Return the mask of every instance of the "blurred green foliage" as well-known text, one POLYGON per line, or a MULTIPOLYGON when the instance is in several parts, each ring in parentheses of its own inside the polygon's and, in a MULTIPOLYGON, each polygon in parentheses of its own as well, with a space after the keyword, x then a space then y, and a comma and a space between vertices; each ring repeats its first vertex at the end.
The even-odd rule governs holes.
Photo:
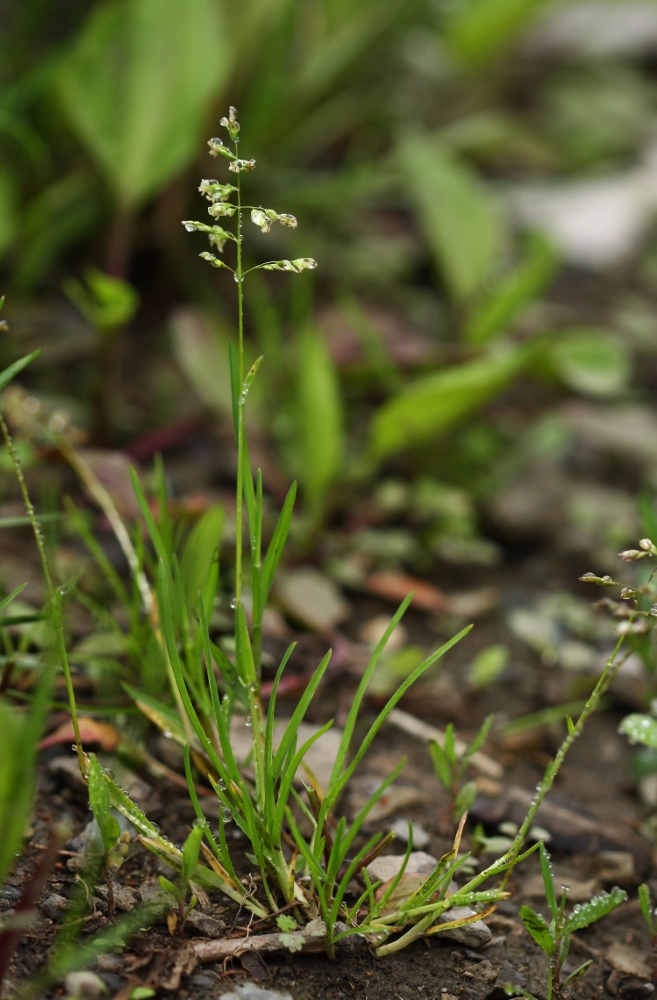
MULTIPOLYGON (((585 47, 548 45, 544 18, 579 7, 576 0, 307 0, 72 0, 63 16, 39 0, 8 0, 0 53, 0 268, 13 305, 81 289, 80 274, 134 284, 140 297, 131 350, 168 314, 176 363, 204 405, 223 418, 230 412, 224 348, 234 322, 224 275, 198 272, 178 220, 194 217, 191 177, 209 172, 205 143, 229 103, 237 107, 253 153, 268 169, 245 180, 251 202, 282 205, 307 219, 306 236, 272 231, 268 253, 292 258, 312 250, 321 265, 311 291, 286 290, 269 276, 252 280, 247 330, 267 357, 268 376, 258 390, 252 417, 276 437, 289 472, 299 476, 308 508, 319 518, 333 483, 350 472, 353 457, 368 469, 410 448, 418 451, 458 424, 467 436, 457 442, 462 466, 474 441, 476 467, 495 461, 494 430, 467 423, 521 378, 539 378, 553 389, 609 401, 630 392, 636 340, 613 327, 613 319, 553 307, 551 296, 564 271, 559 253, 545 236, 517 223, 509 209, 508 194, 516 183, 595 177, 639 161, 654 118, 656 102, 649 67, 631 53, 587 55, 585 47), (360 361, 345 360, 322 319, 326 310, 360 342, 360 361), (394 343, 384 338, 367 310, 373 305, 403 322, 394 343), (418 328, 429 333, 428 345, 412 360, 402 360, 405 332, 418 328), (362 431, 345 436, 346 408, 355 398, 365 413, 362 431), (202 314, 175 310, 181 299, 203 307, 202 314)), ((258 261, 265 247, 257 233, 245 253, 258 261)), ((112 418, 121 429, 134 427, 116 404, 112 418)), ((638 294, 653 295, 649 263, 638 294)), ((86 393, 92 400, 100 380, 90 376, 86 393)), ((108 359, 108 386, 118 384, 108 359)))

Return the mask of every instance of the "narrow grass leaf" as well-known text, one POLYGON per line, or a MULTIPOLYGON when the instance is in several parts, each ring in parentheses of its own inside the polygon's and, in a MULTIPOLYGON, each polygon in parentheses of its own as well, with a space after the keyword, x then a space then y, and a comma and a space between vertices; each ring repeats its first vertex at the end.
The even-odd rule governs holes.
POLYGON ((297 486, 295 481, 289 489, 284 502, 263 563, 260 579, 260 599, 261 607, 265 608, 275 574, 281 558, 288 535, 296 496, 297 486))
POLYGON ((415 207, 418 221, 433 255, 436 266, 453 298, 459 301, 466 300, 479 289, 502 250, 504 231, 501 213, 477 176, 433 133, 407 135, 401 142, 398 152, 399 162, 415 207))
POLYGON ((480 347, 506 332, 525 307, 537 300, 555 274, 558 258, 554 249, 542 235, 534 234, 530 237, 526 258, 510 273, 504 276, 490 292, 483 294, 470 311, 464 330, 464 337, 467 342, 480 347))
POLYGON ((278 774, 283 769, 288 758, 295 752, 296 740, 299 726, 303 720, 316 690, 329 664, 332 653, 330 649, 315 670, 286 727, 273 763, 274 774, 278 774))
POLYGON ((225 519, 225 508, 221 505, 214 505, 204 512, 193 527, 186 541, 180 564, 180 572, 187 604, 193 608, 196 604, 199 591, 205 592, 206 585, 217 556, 225 519))
MULTIPOLYGON (((0 601, 0 612, 4 611, 7 606, 23 591, 27 584, 25 583, 20 585, 16 588, 8 595, 1 600, 0 601)), ((43 617, 41 616, 35 616, 38 617, 43 617)))
POLYGON ((417 379, 377 410, 370 426, 370 449, 374 458, 381 459, 397 451, 411 447, 433 438, 499 394, 526 366, 535 350, 534 346, 522 345, 503 354, 451 366, 445 370, 417 379))
POLYGON ((653 936, 653 931, 654 913, 651 904, 651 897, 650 890, 647 884, 643 883, 638 887, 638 895, 641 911, 647 924, 650 935, 653 936))
POLYGON ((37 350, 11 364, 0 373, 0 392, 4 389, 9 382, 33 360, 41 354, 41 350, 37 350))
POLYGON ((472 626, 467 626, 421 663, 400 685, 388 701, 368 730, 351 762, 339 779, 335 782, 335 786, 331 790, 331 805, 350 778, 378 732, 390 713, 405 693, 419 678, 423 673, 471 631, 472 626))
POLYGON ((343 416, 340 389, 335 367, 322 334, 314 329, 306 328, 299 339, 298 404, 301 453, 300 477, 308 506, 315 515, 322 509, 327 488, 334 480, 343 462, 344 450, 343 416))
POLYGON ((542 840, 539 844, 539 850, 541 870, 545 893, 546 900, 553 917, 557 914, 559 908, 557 903, 553 877, 549 855, 542 840))

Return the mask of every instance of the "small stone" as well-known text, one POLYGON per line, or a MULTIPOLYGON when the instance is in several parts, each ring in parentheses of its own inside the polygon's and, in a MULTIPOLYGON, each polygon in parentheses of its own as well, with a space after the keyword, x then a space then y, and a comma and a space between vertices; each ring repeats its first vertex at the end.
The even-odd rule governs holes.
POLYGON ((605 952, 605 960, 618 972, 644 980, 650 980, 651 973, 643 953, 636 949, 620 941, 614 941, 605 952))
POLYGON ((525 978, 521 972, 507 961, 504 961, 499 969, 498 980, 502 983, 510 982, 515 986, 525 988, 526 982, 525 978))
POLYGON ((629 852, 619 851, 603 851, 598 853, 594 860, 594 867, 598 876, 602 881, 611 883, 615 885, 632 884, 637 880, 633 855, 629 852))
MULTIPOLYGON (((398 873, 404 860, 405 855, 387 855, 376 859, 367 866, 366 870, 371 879, 376 880, 387 881, 398 873)), ((422 851, 415 851, 410 854, 405 871, 410 874, 416 873, 429 875, 437 866, 438 862, 436 858, 422 851)))
POLYGON ((106 985, 100 977, 92 972, 86 971, 70 972, 65 979, 65 988, 69 998, 76 998, 76 1000, 98 1000, 98 998, 107 994, 107 989, 106 985))
POLYGON ((189 980, 189 986, 198 989, 216 989, 217 985, 217 978, 207 974, 198 974, 193 976, 189 980))
POLYGON ((0 910, 5 910, 13 907, 19 900, 22 894, 22 890, 17 887, 6 885, 0 892, 0 910))
MULTIPOLYGON (((442 932, 442 936, 458 942, 472 948, 482 948, 488 945, 492 938, 492 933, 486 924, 481 919, 468 924, 442 932)), ((445 923, 474 916, 475 911, 468 907, 452 907, 440 916, 439 921, 445 923)))
POLYGON ((186 927, 191 928, 200 934, 212 938, 221 937, 226 927, 225 922, 218 918, 195 909, 189 913, 186 922, 186 927))
MULTIPOLYGON (((429 844, 430 839, 429 835, 423 827, 419 824, 411 823, 413 846, 421 850, 429 844)), ((390 830, 395 833, 398 839, 404 843, 408 843, 409 820, 403 818, 399 818, 391 825, 390 830)))
POLYGON ((486 983, 490 983, 496 980, 498 975, 497 971, 489 960, 485 960, 468 968, 474 978, 486 983))
POLYGON ((242 984, 237 984, 234 989, 229 992, 223 993, 219 996, 219 1000, 294 1000, 289 992, 282 993, 276 990, 263 989, 251 983, 244 983, 242 984))
POLYGON ((63 915, 68 905, 68 901, 64 896, 54 893, 45 899, 40 908, 45 915, 50 919, 54 921, 59 921, 63 915))
MULTIPOLYGON (((141 894, 136 890, 130 887, 113 884, 113 890, 114 904, 117 910, 124 912, 131 912, 142 900, 141 894)), ((96 887, 96 894, 106 901, 108 898, 108 890, 106 885, 101 885, 96 887)))

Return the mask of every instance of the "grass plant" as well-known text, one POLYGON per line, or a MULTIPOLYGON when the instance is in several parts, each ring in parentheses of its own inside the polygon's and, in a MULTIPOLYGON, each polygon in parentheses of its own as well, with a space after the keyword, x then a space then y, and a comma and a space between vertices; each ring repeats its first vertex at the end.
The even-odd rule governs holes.
POLYGON ((657 910, 654 905, 649 886, 644 883, 639 886, 638 893, 640 908, 648 930, 650 941, 650 965, 653 983, 657 982, 657 910))
POLYGON ((475 737, 460 753, 457 749, 456 736, 453 723, 449 723, 445 730, 444 742, 442 746, 435 740, 429 740, 429 749, 437 778, 449 796, 448 811, 453 820, 457 820, 464 813, 469 812, 477 793, 476 782, 470 781, 462 784, 462 780, 472 758, 485 742, 493 721, 493 716, 489 715, 484 721, 475 737))
MULTIPOLYGON (((63 433, 54 437, 110 518, 133 575, 133 601, 141 604, 150 633, 153 669, 159 668, 167 682, 156 694, 130 686, 126 688, 145 715, 183 747, 186 781, 197 820, 182 849, 171 843, 82 746, 62 619, 63 588, 55 586, 35 513, 6 424, 2 423, 42 560, 54 637, 52 647, 66 679, 81 771, 88 784, 107 859, 123 856, 114 807, 133 824, 142 843, 180 875, 165 886, 178 905, 174 929, 182 930, 197 885, 218 890, 260 920, 279 917, 282 947, 304 946, 292 927, 320 926, 330 957, 341 939, 352 934, 364 935, 379 957, 394 953, 421 939, 482 918, 508 896, 507 883, 516 865, 542 845, 525 843, 538 810, 566 756, 619 669, 626 628, 576 722, 567 717, 568 733, 553 761, 547 767, 526 816, 509 848, 451 893, 453 876, 465 872, 469 855, 460 853, 465 814, 473 789, 460 785, 468 760, 487 735, 488 719, 464 755, 456 755, 453 730, 442 751, 431 751, 438 777, 452 795, 452 812, 463 810, 453 844, 430 875, 409 885, 403 865, 398 876, 385 886, 371 883, 366 866, 391 843, 391 835, 362 836, 372 810, 402 770, 403 760, 381 783, 351 822, 337 816, 340 798, 393 708, 416 681, 470 631, 468 626, 426 658, 402 681, 363 735, 356 729, 370 682, 390 638, 410 604, 411 594, 402 602, 369 660, 347 715, 330 778, 323 788, 304 765, 305 754, 332 726, 331 720, 302 742, 299 730, 331 659, 329 651, 315 671, 280 737, 276 735, 277 694, 294 645, 281 658, 266 707, 261 696, 263 617, 293 517, 295 485, 290 488, 267 545, 265 531, 262 475, 251 470, 245 420, 247 398, 263 358, 247 362, 244 335, 244 288, 249 275, 260 270, 300 273, 317 265, 311 257, 271 260, 245 269, 243 262, 243 211, 266 234, 274 223, 295 229, 297 219, 283 212, 242 203, 242 175, 255 169, 255 160, 240 157, 240 128, 234 108, 221 122, 232 145, 210 139, 210 153, 226 162, 236 184, 203 179, 199 189, 207 201, 212 223, 184 221, 186 230, 207 234, 213 251, 199 255, 216 268, 230 271, 235 278, 237 301, 237 344, 230 347, 231 398, 237 454, 234 575, 233 579, 234 657, 214 642, 211 621, 219 580, 218 547, 224 515, 219 508, 208 511, 183 543, 169 513, 162 468, 157 471, 157 500, 154 511, 136 474, 132 478, 144 527, 132 538, 110 499, 63 433), (228 847, 227 825, 233 822, 247 839, 254 874, 241 878, 228 847), (199 776, 211 784, 220 803, 219 824, 214 830, 204 814, 196 786, 199 776), (235 755, 234 726, 245 726, 252 736, 248 767, 235 755), (347 891, 354 876, 362 876, 365 888, 357 902, 347 904, 347 891), (449 910, 464 906, 473 907, 473 916, 449 921, 449 910), (229 245, 236 251, 231 264, 222 255, 229 245), (234 232, 218 224, 225 219, 234 220, 234 232)), ((565 915, 565 898, 553 907, 554 886, 545 885, 554 924, 538 935, 552 957, 551 982, 557 995, 569 931, 585 924, 565 915)), ((597 920, 609 899, 587 909, 585 915, 597 920)), ((114 578, 114 592, 125 600, 127 589, 114 578)), ((526 924, 538 928, 541 921, 527 916, 526 924)), ((631 626, 641 612, 637 610, 627 618, 631 626)))
MULTIPOLYGON (((548 957, 547 990, 547 1000, 561 1000, 567 987, 577 982, 588 970, 594 960, 588 959, 562 980, 561 971, 569 953, 571 933, 584 928, 599 920, 628 898, 624 890, 617 888, 599 894, 586 903, 575 905, 570 915, 566 915, 568 886, 562 886, 561 900, 557 900, 550 858, 543 842, 539 843, 541 869, 546 901, 551 917, 550 923, 541 915, 526 905, 521 907, 520 914, 524 926, 548 957)), ((537 1000, 533 995, 511 984, 507 984, 506 993, 512 996, 519 995, 529 1000, 537 1000)))

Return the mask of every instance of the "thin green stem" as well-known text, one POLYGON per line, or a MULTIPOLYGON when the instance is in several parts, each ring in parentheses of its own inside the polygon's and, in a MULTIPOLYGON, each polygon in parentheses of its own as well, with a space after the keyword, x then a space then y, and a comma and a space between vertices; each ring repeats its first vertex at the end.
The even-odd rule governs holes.
MULTIPOLYGON (((236 518, 235 590, 235 602, 239 603, 241 599, 242 585, 243 512, 243 458, 245 431, 243 386, 244 380, 244 350, 243 305, 242 240, 241 172, 237 172, 237 264, 235 274, 238 287, 238 394, 237 418, 237 451, 236 518)), ((235 154, 238 155, 238 145, 236 140, 235 145, 235 154)))
POLYGON ((598 708, 601 698, 605 694, 620 668, 630 654, 630 650, 621 658, 617 658, 626 635, 621 635, 577 722, 564 740, 555 757, 548 767, 533 799, 523 822, 509 850, 502 856, 468 882, 461 890, 462 894, 473 891, 486 880, 504 871, 501 888, 504 889, 512 873, 525 839, 543 800, 551 788, 558 772, 569 750, 582 731, 586 722, 592 713, 598 708))
POLYGON ((64 636, 62 612, 63 589, 55 589, 50 570, 43 534, 30 498, 19 457, 16 451, 12 437, 2 413, 0 413, 0 429, 8 449, 17 478, 27 514, 33 531, 42 566, 51 609, 52 621, 56 644, 64 675, 73 727, 79 766, 82 777, 86 778, 86 765, 81 739, 77 709, 64 636))

